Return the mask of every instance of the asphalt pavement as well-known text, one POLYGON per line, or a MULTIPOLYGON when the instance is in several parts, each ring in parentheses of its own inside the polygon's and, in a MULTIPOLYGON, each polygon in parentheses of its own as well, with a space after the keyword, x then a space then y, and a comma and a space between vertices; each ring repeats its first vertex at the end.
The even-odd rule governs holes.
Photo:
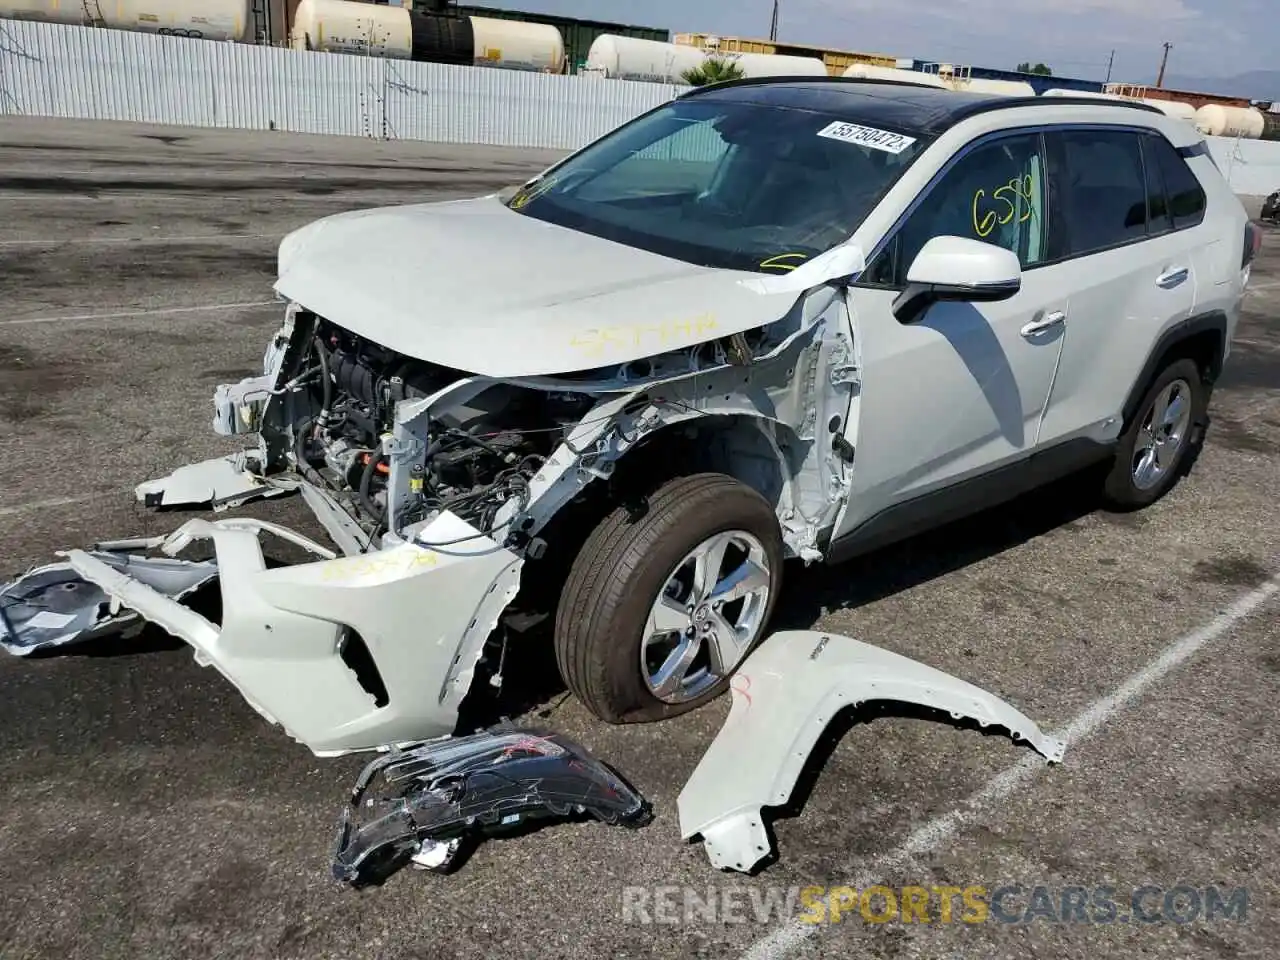
MULTIPOLYGON (((835 569, 790 569, 778 625, 838 632, 917 658, 1005 696, 1044 727, 1073 734, 1064 765, 1048 767, 1010 740, 900 710, 861 715, 833 746, 797 809, 773 823, 780 858, 754 877, 713 873, 700 846, 681 842, 674 800, 728 711, 728 699, 660 726, 604 726, 549 683, 529 716, 572 736, 619 769, 655 804, 656 821, 637 833, 585 821, 487 843, 453 876, 405 870, 380 887, 358 892, 339 887, 327 872, 337 814, 363 758, 318 759, 257 716, 227 683, 158 631, 59 657, 0 661, 0 957, 543 958, 686 956, 988 958, 1266 957, 1279 941, 1280 780, 1275 771, 1280 654, 1280 231, 1271 230, 1214 406, 1208 445, 1191 475, 1158 505, 1136 515, 1103 514, 1078 480, 835 569), (944 916, 934 899, 927 924, 887 915, 883 891, 863 904, 859 892, 879 881, 901 902, 904 886, 981 888, 988 908, 944 916), (843 906, 840 922, 792 923, 805 887, 819 887, 843 906), (1115 922, 1102 922, 1100 887, 1114 888, 1115 922), (1206 916, 1216 895, 1229 915, 1206 916)), ((8 575, 94 540, 166 532, 184 516, 150 514, 132 501, 133 484, 234 447, 212 435, 210 395, 216 383, 254 373, 282 311, 272 296, 275 245, 288 230, 339 210, 484 193, 525 180, 556 158, 554 153, 6 117, 0 130, 0 575, 8 575)), ((252 512, 314 531, 300 502, 260 504, 252 512)), ((545 651, 527 650, 527 663, 545 665, 545 651)))

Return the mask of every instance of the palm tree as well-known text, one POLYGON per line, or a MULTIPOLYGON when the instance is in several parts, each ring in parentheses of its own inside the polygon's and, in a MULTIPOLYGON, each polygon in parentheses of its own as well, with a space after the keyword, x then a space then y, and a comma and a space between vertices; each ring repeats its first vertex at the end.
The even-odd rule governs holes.
POLYGON ((735 61, 709 57, 698 67, 691 68, 683 72, 682 79, 691 86, 700 86, 729 81, 741 78, 744 74, 740 66, 735 61))

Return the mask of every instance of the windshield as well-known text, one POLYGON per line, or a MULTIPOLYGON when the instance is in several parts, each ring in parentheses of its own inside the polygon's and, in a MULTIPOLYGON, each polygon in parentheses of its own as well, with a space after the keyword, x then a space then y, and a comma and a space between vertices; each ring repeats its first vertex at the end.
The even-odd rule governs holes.
POLYGON ((699 265, 762 272, 787 271, 847 239, 926 144, 925 139, 859 125, 856 118, 790 107, 697 98, 675 101, 610 134, 517 192, 509 202, 510 208, 528 216, 699 265))

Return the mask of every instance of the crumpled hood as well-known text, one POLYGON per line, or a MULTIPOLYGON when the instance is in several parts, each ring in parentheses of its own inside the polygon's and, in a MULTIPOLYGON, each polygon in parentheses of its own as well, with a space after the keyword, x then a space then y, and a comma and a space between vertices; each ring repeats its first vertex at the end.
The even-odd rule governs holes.
POLYGON ((499 377, 551 375, 623 363, 754 328, 781 318, 795 302, 796 294, 760 294, 741 285, 741 279, 760 275, 692 265, 544 222, 510 211, 495 196, 476 199, 366 210, 326 217, 289 234, 280 244, 277 292, 332 322, 402 354, 477 374, 499 377))

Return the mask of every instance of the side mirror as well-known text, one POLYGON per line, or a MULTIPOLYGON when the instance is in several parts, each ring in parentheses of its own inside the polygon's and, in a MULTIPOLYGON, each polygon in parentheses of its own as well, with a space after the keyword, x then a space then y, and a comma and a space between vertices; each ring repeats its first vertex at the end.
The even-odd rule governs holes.
POLYGON ((1006 300, 1019 293, 1022 273, 1019 260, 1013 252, 994 245, 956 236, 939 236, 929 240, 909 268, 906 289, 895 299, 892 310, 896 318, 903 324, 917 322, 932 304, 940 301, 991 302, 1006 300))

